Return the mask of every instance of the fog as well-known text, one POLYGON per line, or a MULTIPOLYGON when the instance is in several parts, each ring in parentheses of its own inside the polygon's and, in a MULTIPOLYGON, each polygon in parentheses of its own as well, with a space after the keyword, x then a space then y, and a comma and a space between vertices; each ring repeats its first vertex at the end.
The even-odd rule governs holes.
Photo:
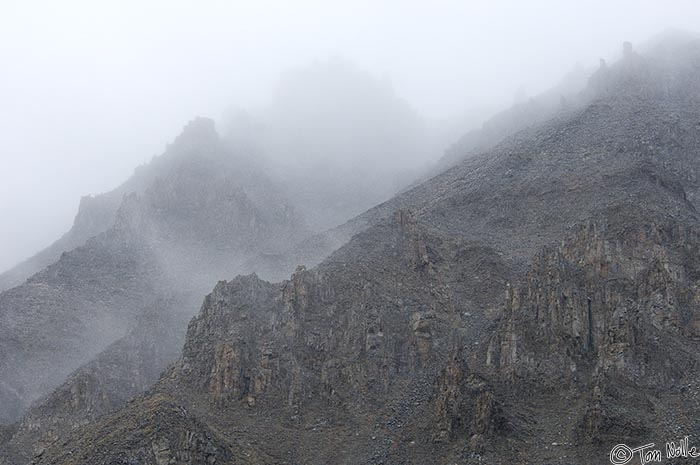
MULTIPOLYGON (((668 28, 695 29, 700 8, 696 1, 514 1, 348 2, 296 1, 121 1, 117 2, 4 0, 0 9, 0 210, 2 214, 0 270, 6 269, 52 242, 70 227, 81 196, 110 190, 126 179, 136 167, 161 152, 187 121, 200 114, 218 119, 220 128, 230 127, 232 113, 250 115, 250 122, 261 121, 274 132, 254 144, 276 168, 296 166, 301 156, 311 160, 328 155, 323 146, 339 147, 337 123, 357 124, 366 129, 383 122, 385 132, 399 132, 370 146, 364 155, 375 161, 387 142, 405 137, 405 149, 389 151, 394 155, 405 152, 405 158, 384 160, 377 166, 415 169, 439 158, 444 146, 497 110, 549 88, 575 66, 596 66, 600 57, 615 59, 625 39, 637 44, 668 28), (370 88, 379 83, 380 91, 361 94, 363 108, 373 108, 373 96, 390 96, 388 114, 349 113, 354 96, 345 94, 344 118, 331 122, 324 119, 329 110, 315 111, 329 101, 325 92, 343 91, 343 79, 317 93, 303 118, 285 113, 284 108, 301 108, 307 102, 279 102, 295 95, 294 76, 326 72, 323 63, 341 63, 370 88), (305 141, 286 155, 284 141, 301 130, 307 135, 317 118, 321 146, 305 141), (419 131, 427 131, 420 144, 410 142, 419 131), (419 129, 409 134, 406 128, 412 125, 419 129)), ((354 153, 335 153, 336 159, 359 164, 354 153)))

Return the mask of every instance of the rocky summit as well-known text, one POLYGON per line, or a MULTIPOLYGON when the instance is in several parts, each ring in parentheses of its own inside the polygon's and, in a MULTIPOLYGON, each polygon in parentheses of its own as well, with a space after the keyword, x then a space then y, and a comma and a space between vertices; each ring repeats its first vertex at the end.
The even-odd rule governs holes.
MULTIPOLYGON (((217 157, 184 162, 139 194, 125 196, 110 228, 0 297, 3 328, 0 364, 4 417, 18 421, 0 431, 3 459, 10 463, 55 464, 479 464, 606 464, 615 444, 643 445, 700 436, 698 384, 700 367, 700 41, 660 43, 639 53, 626 43, 620 61, 602 65, 568 103, 538 111, 531 124, 500 125, 501 141, 468 146, 468 153, 443 160, 454 165, 334 229, 308 237, 292 210, 224 170, 217 157), (208 281, 236 265, 247 273, 216 283, 183 333, 188 307, 208 281), (278 274, 294 263, 306 263, 277 283, 251 272, 277 267, 278 274), (76 351, 82 355, 69 366, 57 363, 76 351)), ((184 146, 193 151, 203 142, 185 137, 184 146)))

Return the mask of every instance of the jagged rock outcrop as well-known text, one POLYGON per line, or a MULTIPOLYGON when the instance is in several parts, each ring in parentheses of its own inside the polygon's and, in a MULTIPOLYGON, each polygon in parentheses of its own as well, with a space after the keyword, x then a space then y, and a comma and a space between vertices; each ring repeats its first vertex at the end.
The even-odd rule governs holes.
POLYGON ((476 451, 480 450, 485 442, 492 439, 496 434, 501 433, 505 426, 501 409, 492 389, 484 379, 476 374, 470 373, 470 369, 463 358, 460 350, 455 353, 438 376, 435 387, 436 421, 435 420, 436 440, 449 441, 468 438, 470 448, 476 451))
POLYGON ((692 363, 682 362, 683 352, 667 359, 656 359, 662 346, 668 348, 681 337, 697 341, 700 312, 700 297, 696 283, 700 265, 697 261, 699 243, 696 229, 672 222, 655 221, 650 218, 641 225, 627 223, 623 227, 593 222, 583 226, 577 234, 553 251, 545 253, 534 262, 524 285, 518 289, 509 289, 506 302, 507 321, 502 340, 495 339, 490 343, 487 363, 510 377, 526 377, 534 375, 553 385, 576 379, 576 373, 588 363, 597 372, 612 370, 643 379, 660 386, 675 381, 692 363), (551 351, 550 347, 564 347, 563 351, 551 351), (569 371, 561 372, 561 366, 569 366, 569 371), (536 331, 526 338, 524 331, 536 331), (543 356, 554 359, 545 362, 543 356))
POLYGON ((494 298, 493 288, 464 290, 467 282, 502 283, 506 272, 497 256, 490 250, 454 241, 443 241, 415 222, 408 212, 400 211, 394 220, 358 236, 315 270, 298 269, 291 279, 279 285, 266 283, 253 276, 219 284, 207 298, 199 315, 191 323, 178 374, 198 391, 207 392, 213 401, 259 403, 259 396, 278 396, 295 409, 320 400, 355 408, 353 399, 361 393, 364 399, 381 398, 389 392, 393 377, 425 369, 444 356, 448 336, 461 325, 464 312, 481 313, 494 298), (455 255, 463 257, 463 263, 481 263, 484 267, 479 275, 467 267, 452 267, 455 255), (388 273, 397 278, 388 282, 378 278, 388 273), (387 250, 393 250, 390 258, 381 256, 387 250), (375 245, 374 239, 381 236, 385 240, 375 245))
MULTIPOLYGON (((584 446, 591 443, 600 455, 619 443, 636 443, 650 437, 673 437, 677 432, 658 420, 674 409, 669 406, 669 397, 686 397, 677 392, 696 378, 700 349, 697 329, 700 316, 700 296, 697 284, 700 268, 700 229, 665 218, 656 218, 638 210, 634 216, 622 216, 617 212, 606 221, 593 221, 582 226, 560 245, 547 250, 535 259, 522 284, 507 288, 504 317, 489 340, 481 363, 492 384, 509 387, 500 391, 512 412, 532 407, 527 393, 542 392, 568 399, 565 404, 556 402, 562 409, 558 424, 543 424, 552 435, 557 429, 562 443, 584 446)), ((697 431, 700 425, 692 420, 684 422, 686 434, 697 431)))

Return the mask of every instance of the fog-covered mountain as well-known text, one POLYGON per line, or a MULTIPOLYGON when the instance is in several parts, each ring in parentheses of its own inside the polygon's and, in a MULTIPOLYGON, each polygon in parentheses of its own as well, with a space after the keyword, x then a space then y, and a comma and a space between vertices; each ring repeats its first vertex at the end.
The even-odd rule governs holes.
MULTIPOLYGON (((699 409, 697 393, 700 300, 698 296, 700 171, 700 41, 686 40, 663 41, 641 54, 626 42, 620 61, 599 66, 575 102, 483 149, 470 146, 454 166, 333 229, 301 242, 295 253, 336 249, 313 268, 299 267, 287 280, 272 284, 253 274, 217 283, 189 324, 180 358, 165 371, 151 390, 110 414, 81 422, 65 414, 65 402, 96 404, 93 389, 62 388, 49 404, 5 432, 5 457, 42 464, 117 463, 601 463, 616 443, 643 444, 649 439, 699 434, 700 424, 690 412, 699 409)), ((181 238, 177 202, 161 216, 158 201, 127 216, 143 237, 197 244, 198 233, 181 238)), ((297 232, 296 221, 279 221, 270 237, 297 232)), ((154 189, 177 197, 178 189, 154 189)), ((90 373, 95 362, 76 373, 90 373)), ((219 237, 208 227, 206 237, 219 237)))
POLYGON ((8 289, 0 294, 0 312, 3 319, 2 356, 2 422, 9 423, 24 417, 17 425, 8 457, 23 461, 38 444, 45 444, 69 430, 114 410, 149 387, 168 363, 175 359, 184 336, 185 323, 212 282, 254 270, 271 277, 285 276, 297 265, 287 259, 289 249, 313 232, 345 220, 393 193, 424 164, 430 141, 420 119, 387 85, 343 62, 330 62, 291 74, 283 84, 273 104, 263 114, 268 124, 261 129, 249 114, 230 115, 225 140, 219 137, 211 120, 200 118, 190 122, 165 152, 140 168, 123 184, 109 193, 83 198, 72 229, 53 245, 2 276, 8 289), (328 132, 315 140, 310 131, 323 122, 328 132), (313 103, 315 110, 311 113, 295 95, 313 103), (398 162, 406 165, 399 175, 390 168, 398 162), (348 147, 337 141, 348 141, 352 133, 359 138, 348 147), (282 164, 285 149, 295 163, 282 164), (295 113, 305 111, 305 118, 293 118, 295 113))
POLYGON ((438 158, 450 142, 394 92, 389 81, 378 79, 347 61, 337 59, 319 62, 287 72, 282 78, 270 103, 256 110, 231 110, 226 120, 226 134, 233 144, 254 151, 268 165, 272 177, 286 188, 291 202, 299 208, 313 229, 318 232, 337 225, 390 197, 411 182, 438 158))
POLYGON ((272 278, 286 275, 296 267, 287 251, 312 233, 345 220, 393 193, 417 171, 430 150, 429 137, 420 118, 383 83, 341 61, 332 61, 291 73, 281 84, 275 100, 257 120, 245 113, 229 115, 225 139, 220 138, 211 120, 200 118, 190 122, 164 153, 138 169, 126 182, 108 193, 83 198, 72 229, 54 244, 2 276, 1 283, 8 288, 0 294, 0 312, 3 318, 2 357, 2 421, 13 422, 35 401, 28 418, 52 408, 71 412, 65 420, 80 423, 83 414, 94 419, 147 387, 174 356, 184 333, 183 322, 195 311, 195 303, 215 281, 253 270, 272 278), (73 392, 86 378, 95 390, 77 411, 66 406, 66 399, 49 392, 73 392), (147 380, 131 385, 113 373, 143 373, 136 378, 147 380), (139 326, 153 313, 157 324, 150 333, 139 326), (163 344, 154 360, 147 360, 151 353, 138 348, 163 344), (310 132, 319 124, 325 127, 321 133, 310 132), (108 365, 93 360, 121 360, 108 365), (397 172, 390 168, 398 163, 405 166, 397 172))
MULTIPOLYGON (((66 379, 67 375, 126 334, 141 315, 164 299, 174 301, 168 306, 173 325, 193 312, 192 305, 213 282, 236 274, 243 263, 255 254, 278 253, 286 244, 296 242, 307 234, 304 222, 275 187, 247 156, 234 153, 219 139, 212 120, 197 119, 189 123, 165 153, 137 171, 131 180, 111 193, 84 201, 73 229, 59 245, 67 246, 91 231, 97 234, 73 249, 62 253, 56 262, 33 275, 22 284, 0 293, 0 355, 0 390, 3 401, 0 411, 3 422, 15 420, 30 403, 47 394, 66 379), (118 207, 114 209, 114 197, 125 191, 118 207)), ((58 250, 50 249, 46 256, 58 250)))

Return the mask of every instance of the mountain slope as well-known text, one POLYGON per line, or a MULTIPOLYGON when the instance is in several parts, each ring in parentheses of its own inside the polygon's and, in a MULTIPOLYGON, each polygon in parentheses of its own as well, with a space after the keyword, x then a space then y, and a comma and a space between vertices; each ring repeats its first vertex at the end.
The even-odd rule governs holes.
POLYGON ((59 440, 73 429, 98 419, 104 415, 120 408, 128 401, 144 392, 155 383, 166 366, 178 357, 184 338, 184 330, 189 313, 180 309, 193 307, 195 303, 174 295, 144 309, 126 335, 114 342, 87 363, 79 368, 47 396, 34 403, 13 428, 12 434, 4 442, 1 456, 10 463, 24 463, 49 444, 59 440))
MULTIPOLYGON (((221 434, 226 443, 234 443, 242 431, 257 437, 256 451, 277 458, 269 463, 288 461, 297 463, 336 462, 350 452, 361 453, 368 461, 377 451, 369 433, 382 434, 384 427, 375 422, 403 422, 382 409, 383 404, 402 406, 400 415, 407 415, 404 389, 414 384, 421 396, 430 395, 423 387, 448 354, 453 332, 458 329, 466 338, 474 338, 494 315, 487 302, 497 301, 508 274, 499 257, 488 248, 443 238, 415 223, 409 212, 400 212, 393 220, 356 237, 317 270, 299 269, 290 280, 278 285, 267 283, 254 276, 240 277, 228 283, 223 282, 206 298, 199 316, 190 323, 182 359, 162 379, 154 391, 174 399, 221 434), (307 444, 313 439, 317 446, 310 448, 289 447, 291 443, 307 444), (397 278, 388 286, 384 277, 388 275, 397 278), (355 431, 363 431, 362 437, 353 437, 355 431)), ((120 414, 132 419, 136 407, 128 406, 120 414)), ((83 436, 83 428, 74 433, 83 436)))
POLYGON ((632 52, 614 66, 600 68, 592 77, 587 90, 586 106, 561 112, 553 119, 515 134, 488 151, 468 157, 459 164, 338 227, 309 239, 296 250, 291 261, 316 263, 355 234, 391 215, 398 208, 409 208, 422 220, 457 236, 484 241, 507 254, 524 260, 539 248, 560 235, 572 224, 630 197, 642 200, 649 195, 649 190, 685 198, 698 209, 698 174, 695 154, 700 150, 700 137, 697 130, 697 104, 700 94, 697 80, 698 42, 694 41, 661 56, 644 57, 632 52))
POLYGON ((57 261, 62 254, 83 245, 91 238, 110 229, 113 225, 124 195, 131 193, 142 194, 153 182, 157 177, 166 175, 174 159, 186 156, 186 151, 192 149, 193 143, 202 144, 201 149, 208 150, 206 138, 192 136, 195 126, 200 126, 200 131, 204 133, 213 131, 213 127, 202 120, 192 123, 188 130, 178 138, 165 154, 155 158, 148 164, 138 167, 128 180, 113 190, 96 196, 86 196, 82 198, 72 228, 55 242, 45 249, 14 267, 0 274, 0 292, 21 284, 28 278, 57 261))
MULTIPOLYGON (((0 396, 10 401, 3 403, 0 413, 3 422, 14 421, 29 403, 50 392, 73 371, 123 335, 145 308, 174 292, 187 296, 201 296, 212 281, 235 274, 243 262, 254 252, 275 251, 284 244, 296 241, 306 233, 303 224, 272 186, 248 161, 232 154, 218 138, 211 120, 193 121, 159 161, 158 175, 142 194, 132 193, 124 196, 112 226, 80 247, 62 254, 59 260, 20 285, 0 294, 0 380, 0 396)), ((189 303, 182 308, 172 308, 173 322, 178 321, 178 314, 193 311, 189 303)))

